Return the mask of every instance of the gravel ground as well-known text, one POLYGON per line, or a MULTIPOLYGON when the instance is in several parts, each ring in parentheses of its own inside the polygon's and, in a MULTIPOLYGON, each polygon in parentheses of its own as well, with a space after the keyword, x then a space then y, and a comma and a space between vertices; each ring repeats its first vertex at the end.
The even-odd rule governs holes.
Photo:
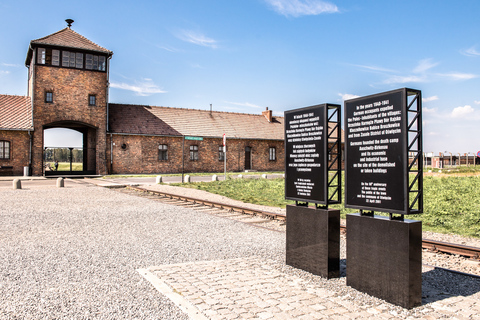
MULTIPOLYGON (((76 187, 62 188, 37 188, 17 190, 0 190, 0 199, 3 205, 0 211, 0 309, 0 319, 188 319, 184 314, 137 273, 136 269, 159 265, 196 261, 215 260, 255 256, 275 260, 284 272, 297 275, 329 290, 336 290, 342 298, 379 308, 386 303, 345 286, 345 277, 329 281, 302 271, 284 265, 285 253, 285 234, 258 228, 245 224, 180 207, 168 205, 156 201, 102 188, 80 184, 76 187)), ((441 292, 458 295, 479 296, 480 280, 436 270, 429 270, 423 274, 424 299, 441 292)), ((456 260, 430 254, 429 261, 449 264, 459 264, 456 260)), ((421 307, 408 312, 398 307, 398 314, 407 317, 423 311, 425 307, 421 307)), ((218 197, 189 189, 191 195, 201 197, 218 197)), ((342 240, 342 270, 345 274, 345 242, 342 240)))
POLYGON ((165 264, 244 257, 252 255, 283 261, 285 241, 283 234, 253 227, 226 219, 220 219, 206 214, 137 197, 102 188, 80 187, 58 189, 54 188, 11 190, 1 190, 0 233, 0 319, 13 319, 188 319, 185 315, 167 299, 162 296, 145 280, 137 273, 136 269, 165 264))

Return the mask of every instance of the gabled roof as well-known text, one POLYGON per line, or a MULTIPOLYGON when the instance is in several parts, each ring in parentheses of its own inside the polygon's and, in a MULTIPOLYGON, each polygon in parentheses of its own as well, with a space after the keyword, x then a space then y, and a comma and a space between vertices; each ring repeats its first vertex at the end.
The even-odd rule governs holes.
POLYGON ((30 97, 26 96, 4 95, 0 95, 0 130, 28 130, 33 128, 32 123, 32 112, 31 101, 30 97))
POLYGON ((32 54, 32 47, 37 47, 43 45, 48 46, 52 46, 70 48, 91 51, 102 53, 109 55, 113 55, 113 52, 102 47, 67 27, 59 31, 47 36, 31 41, 30 44, 29 50, 27 54, 26 65, 29 65, 32 54))
POLYGON ((260 115, 202 110, 165 107, 146 106, 138 105, 109 104, 109 124, 110 132, 115 133, 155 135, 166 135, 210 137, 222 137, 225 132, 227 138, 258 139, 267 140, 284 140, 284 130, 283 117, 274 117, 272 122, 268 122, 264 115, 260 115))

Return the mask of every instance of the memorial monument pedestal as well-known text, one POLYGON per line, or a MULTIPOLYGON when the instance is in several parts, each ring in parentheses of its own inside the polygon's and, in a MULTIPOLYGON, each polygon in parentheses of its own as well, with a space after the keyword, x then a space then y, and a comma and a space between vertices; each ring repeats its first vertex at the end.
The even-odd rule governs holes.
POLYGON ((391 220, 387 217, 377 216, 362 216, 358 214, 347 214, 347 285, 353 288, 391 303, 406 308, 411 308, 421 305, 422 299, 422 222, 412 220, 391 220))
POLYGON ((339 277, 340 273, 340 211, 329 209, 317 209, 299 206, 288 205, 286 211, 287 220, 286 233, 286 264, 326 278, 332 278, 339 277))

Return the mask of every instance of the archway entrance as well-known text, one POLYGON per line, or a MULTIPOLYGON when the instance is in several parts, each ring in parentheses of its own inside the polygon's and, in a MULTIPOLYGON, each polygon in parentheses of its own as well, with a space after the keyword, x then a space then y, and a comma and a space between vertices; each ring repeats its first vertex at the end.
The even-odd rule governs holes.
POLYGON ((96 129, 79 123, 57 123, 43 127, 43 172, 45 176, 60 175, 94 175, 96 171, 96 129))

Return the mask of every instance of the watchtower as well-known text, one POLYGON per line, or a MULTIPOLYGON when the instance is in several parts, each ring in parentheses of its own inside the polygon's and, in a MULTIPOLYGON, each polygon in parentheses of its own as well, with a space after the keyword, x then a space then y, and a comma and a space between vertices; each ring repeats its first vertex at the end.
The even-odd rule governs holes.
POLYGON ((32 175, 43 175, 44 130, 52 128, 65 128, 75 130, 83 134, 83 174, 107 174, 106 155, 106 141, 108 106, 109 61, 113 53, 89 40, 71 29, 73 20, 67 19, 68 27, 45 37, 31 41, 25 63, 28 69, 28 94, 31 98, 34 129, 32 149, 32 175))

